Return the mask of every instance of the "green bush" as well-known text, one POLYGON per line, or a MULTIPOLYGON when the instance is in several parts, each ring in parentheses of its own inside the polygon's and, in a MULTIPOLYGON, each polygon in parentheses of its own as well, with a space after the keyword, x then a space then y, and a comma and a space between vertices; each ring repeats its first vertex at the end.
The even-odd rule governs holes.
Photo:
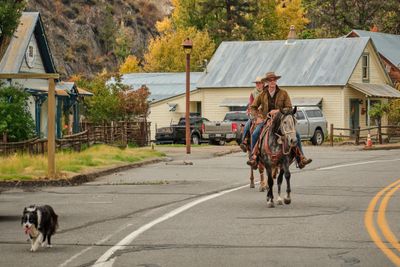
POLYGON ((9 86, 8 87, 0 85, 0 136, 5 134, 7 137, 7 141, 12 142, 16 142, 29 139, 35 137, 35 127, 34 122, 30 113, 28 107, 27 103, 29 95, 20 88, 9 86))

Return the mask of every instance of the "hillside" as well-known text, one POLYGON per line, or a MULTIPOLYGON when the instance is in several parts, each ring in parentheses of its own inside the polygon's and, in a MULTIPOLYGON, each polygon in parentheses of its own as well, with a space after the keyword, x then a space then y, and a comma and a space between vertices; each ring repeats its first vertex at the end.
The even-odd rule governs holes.
POLYGON ((78 74, 86 76, 90 76, 100 72, 105 68, 110 71, 116 70, 125 54, 132 53, 139 57, 143 55, 148 39, 156 34, 155 23, 170 13, 171 7, 170 0, 70 0, 30 0, 26 11, 40 11, 45 27, 46 33, 58 72, 65 78, 78 74))

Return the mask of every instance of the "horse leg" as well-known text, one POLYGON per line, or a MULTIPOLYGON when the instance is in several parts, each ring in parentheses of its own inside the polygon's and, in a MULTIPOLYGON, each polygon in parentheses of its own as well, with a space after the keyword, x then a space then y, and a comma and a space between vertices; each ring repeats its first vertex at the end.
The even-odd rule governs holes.
POLYGON ((274 183, 272 175, 272 170, 269 168, 267 168, 268 184, 267 201, 267 207, 271 208, 274 207, 273 196, 273 183, 274 183))
POLYGON ((250 167, 250 188, 255 188, 254 179, 254 173, 252 167, 250 167))
POLYGON ((260 181, 260 185, 259 190, 260 192, 264 192, 265 191, 267 186, 266 183, 264 175, 264 166, 260 164, 259 165, 260 181))
POLYGON ((279 205, 283 205, 283 201, 281 197, 281 187, 283 179, 283 175, 284 173, 283 169, 280 169, 280 173, 279 173, 277 181, 278 187, 278 195, 277 204, 279 205))
POLYGON ((284 199, 284 203, 286 204, 290 204, 291 203, 291 199, 290 195, 291 191, 290 181, 291 175, 289 168, 289 166, 286 166, 284 172, 287 185, 287 191, 286 189, 287 195, 284 199))

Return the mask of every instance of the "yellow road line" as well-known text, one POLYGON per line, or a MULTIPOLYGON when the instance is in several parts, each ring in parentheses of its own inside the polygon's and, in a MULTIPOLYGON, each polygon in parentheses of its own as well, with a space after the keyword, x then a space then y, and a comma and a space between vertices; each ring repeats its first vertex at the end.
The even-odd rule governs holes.
POLYGON ((387 240, 391 243, 393 247, 395 247, 399 252, 400 250, 400 245, 397 239, 391 230, 387 222, 385 213, 389 200, 392 196, 400 187, 399 188, 400 185, 397 185, 388 192, 384 197, 379 208, 378 213, 377 223, 386 239, 387 240))
POLYGON ((387 247, 383 242, 379 236, 374 226, 374 210, 377 203, 381 196, 393 187, 400 184, 400 180, 398 180, 380 191, 371 201, 365 214, 364 221, 366 227, 369 234, 376 245, 395 265, 400 266, 400 258, 387 247))

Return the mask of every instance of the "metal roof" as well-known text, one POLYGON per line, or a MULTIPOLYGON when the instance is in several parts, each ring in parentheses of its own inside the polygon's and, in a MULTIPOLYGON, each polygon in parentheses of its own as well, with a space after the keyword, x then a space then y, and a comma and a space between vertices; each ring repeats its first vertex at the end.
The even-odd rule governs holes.
MULTIPOLYGON (((186 75, 185 71, 180 73, 136 73, 124 74, 122 77, 122 83, 128 85, 132 86, 134 90, 139 89, 142 85, 146 85, 149 89, 151 94, 149 97, 150 101, 154 102, 163 100, 177 95, 184 94, 186 90, 186 75)), ((202 74, 201 72, 190 72, 190 90, 192 91, 196 89, 196 85, 199 78, 202 74)))
POLYGON ((0 62, 0 73, 17 73, 19 72, 24 59, 26 50, 33 34, 35 34, 40 54, 41 55, 46 72, 51 73, 56 73, 54 62, 48 45, 40 15, 38 12, 22 12, 22 15, 20 19, 20 23, 11 40, 3 57, 0 62))
POLYGON ((389 85, 383 84, 358 83, 349 83, 350 87, 364 94, 368 97, 390 98, 400 98, 400 91, 397 90, 389 85))
POLYGON ((308 98, 304 97, 302 98, 292 98, 291 100, 292 106, 316 106, 320 105, 322 101, 322 97, 308 98))
POLYGON ((373 41, 379 53, 396 66, 400 68, 400 35, 389 34, 380 32, 373 32, 361 30, 353 30, 346 36, 348 36, 353 32, 361 37, 370 37, 373 41))
POLYGON ((346 85, 358 61, 370 39, 361 37, 356 38, 313 39, 303 40, 296 40, 292 43, 288 43, 286 40, 274 41, 248 41, 222 42, 215 53, 207 67, 207 72, 198 80, 197 88, 240 87, 253 87, 252 81, 258 76, 262 76, 269 71, 273 71, 282 76, 278 83, 281 86, 329 86, 338 85, 342 86, 346 85))

